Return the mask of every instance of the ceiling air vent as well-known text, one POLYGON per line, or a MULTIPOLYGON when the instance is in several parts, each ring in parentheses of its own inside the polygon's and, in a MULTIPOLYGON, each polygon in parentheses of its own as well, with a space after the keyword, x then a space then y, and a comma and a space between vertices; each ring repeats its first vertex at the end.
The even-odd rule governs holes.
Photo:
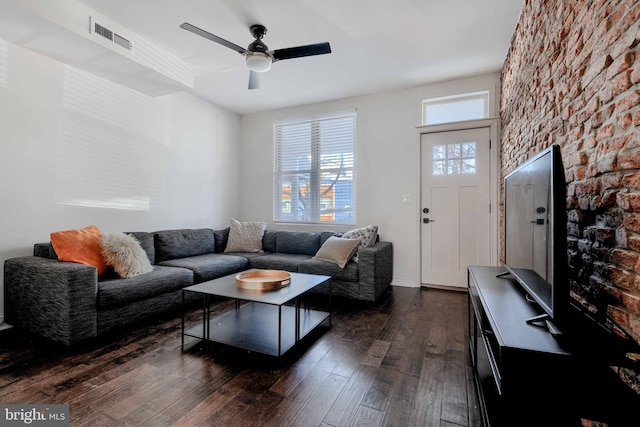
POLYGON ((133 42, 102 25, 98 23, 91 17, 90 20, 90 30, 91 34, 95 34, 116 44, 130 51, 133 51, 133 42))

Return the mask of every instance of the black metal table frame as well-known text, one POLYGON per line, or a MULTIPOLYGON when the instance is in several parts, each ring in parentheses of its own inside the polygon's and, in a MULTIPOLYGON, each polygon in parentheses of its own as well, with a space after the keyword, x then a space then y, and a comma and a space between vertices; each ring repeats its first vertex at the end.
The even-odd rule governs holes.
MULTIPOLYGON (((299 343, 301 339, 308 335, 319 326, 327 320, 330 328, 332 325, 332 317, 331 313, 332 309, 332 289, 331 280, 328 280, 329 287, 328 300, 328 312, 314 310, 310 310, 308 298, 308 290, 280 304, 235 298, 235 309, 226 312, 211 319, 211 297, 220 298, 224 298, 224 296, 191 290, 183 289, 182 294, 182 340, 181 345, 184 350, 185 336, 197 338, 207 342, 218 342, 236 347, 269 355, 276 356, 281 356, 299 343), (277 348, 276 352, 265 351, 249 346, 244 346, 212 339, 211 334, 211 325, 213 320, 223 318, 227 316, 231 313, 238 313, 243 306, 246 307, 252 304, 272 306, 278 306, 278 333, 277 348), (189 333, 185 328, 185 320, 186 312, 185 295, 187 292, 198 293, 202 294, 202 334, 189 333), (287 305, 290 301, 294 301, 295 322, 294 327, 295 333, 294 342, 283 351, 282 337, 283 331, 283 306, 287 311, 291 306, 287 305), (316 319, 315 324, 310 328, 301 337, 301 297, 305 297, 303 312, 308 318, 312 311, 316 316, 320 313, 324 314, 324 317, 316 319), (248 301, 248 304, 241 304, 242 301, 248 301)), ((326 281, 317 285, 316 287, 326 283, 326 281)))

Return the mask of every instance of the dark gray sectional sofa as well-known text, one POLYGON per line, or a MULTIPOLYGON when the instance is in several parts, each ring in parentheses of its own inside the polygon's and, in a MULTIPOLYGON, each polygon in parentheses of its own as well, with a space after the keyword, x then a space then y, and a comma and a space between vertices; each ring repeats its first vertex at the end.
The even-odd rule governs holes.
MULTIPOLYGON (((332 277, 332 295, 374 302, 387 288, 392 280, 393 264, 392 243, 378 241, 372 246, 358 251, 358 262, 351 261, 342 269, 337 264, 312 258, 327 238, 339 234, 331 231, 321 232, 266 230, 263 239, 263 253, 224 253, 230 229, 216 230, 204 228, 130 233, 139 241, 153 267, 153 272, 125 279, 111 273, 98 277, 96 267, 76 263, 59 261, 50 243, 34 244, 34 256, 6 259, 4 269, 5 305, 5 321, 9 324, 66 345, 70 345, 90 339, 129 324, 148 319, 163 313, 180 309, 182 301, 181 288, 252 268, 285 270, 293 272, 328 275, 332 277)), ((318 291, 328 293, 328 285, 318 291)))

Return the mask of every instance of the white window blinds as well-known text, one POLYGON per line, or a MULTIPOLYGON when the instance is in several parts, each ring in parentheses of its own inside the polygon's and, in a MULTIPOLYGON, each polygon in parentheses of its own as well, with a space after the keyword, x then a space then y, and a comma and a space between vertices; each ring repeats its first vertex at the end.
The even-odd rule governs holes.
POLYGON ((354 224, 356 220, 355 215, 355 157, 356 111, 294 120, 281 121, 274 123, 274 222, 354 224))

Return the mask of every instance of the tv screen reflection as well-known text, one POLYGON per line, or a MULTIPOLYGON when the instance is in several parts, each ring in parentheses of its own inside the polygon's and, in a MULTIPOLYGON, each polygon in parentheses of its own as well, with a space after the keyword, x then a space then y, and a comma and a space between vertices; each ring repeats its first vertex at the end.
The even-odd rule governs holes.
POLYGON ((505 223, 506 231, 505 246, 506 264, 513 268, 528 269, 533 270, 543 279, 552 284, 553 277, 550 262, 553 258, 553 249, 550 244, 551 223, 550 218, 550 200, 551 194, 549 173, 551 166, 550 156, 543 156, 506 181, 505 202, 508 207, 505 223))

